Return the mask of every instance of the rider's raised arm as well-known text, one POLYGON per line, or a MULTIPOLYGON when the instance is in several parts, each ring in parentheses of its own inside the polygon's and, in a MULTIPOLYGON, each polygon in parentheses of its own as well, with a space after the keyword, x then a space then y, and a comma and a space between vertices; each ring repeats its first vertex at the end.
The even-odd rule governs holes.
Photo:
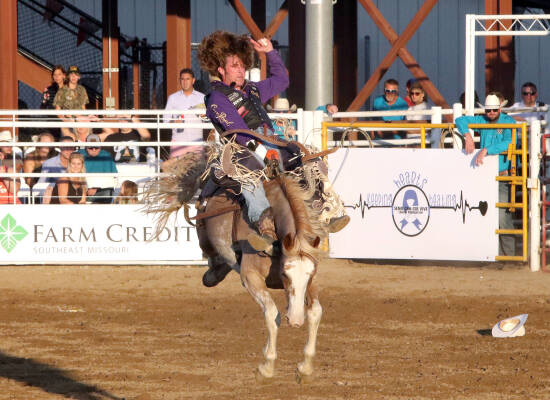
POLYGON ((266 79, 256 83, 260 93, 260 99, 262 103, 264 103, 287 88, 289 85, 289 77, 285 66, 279 54, 276 50, 273 50, 266 54, 270 72, 270 76, 266 79))

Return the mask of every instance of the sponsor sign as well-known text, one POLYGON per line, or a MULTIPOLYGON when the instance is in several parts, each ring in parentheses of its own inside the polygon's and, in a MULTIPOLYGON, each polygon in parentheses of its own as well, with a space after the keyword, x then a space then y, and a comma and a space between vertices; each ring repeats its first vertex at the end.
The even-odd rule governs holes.
POLYGON ((0 264, 49 263, 92 263, 103 262, 107 263, 128 262, 202 260, 202 254, 195 229, 186 222, 181 209, 176 216, 172 216, 158 238, 153 239, 155 231, 155 222, 152 216, 148 216, 141 212, 142 205, 2 205, 0 211, 0 264))
POLYGON ((498 196, 498 184, 495 178, 498 174, 498 157, 486 156, 483 165, 475 168, 473 161, 475 154, 469 155, 454 149, 383 149, 349 148, 341 150, 329 156, 329 177, 336 191, 341 197, 351 221, 347 227, 338 233, 330 235, 330 256, 338 258, 429 259, 440 260, 474 260, 493 261, 498 252, 498 235, 494 232, 498 227, 498 211, 495 206, 498 196))

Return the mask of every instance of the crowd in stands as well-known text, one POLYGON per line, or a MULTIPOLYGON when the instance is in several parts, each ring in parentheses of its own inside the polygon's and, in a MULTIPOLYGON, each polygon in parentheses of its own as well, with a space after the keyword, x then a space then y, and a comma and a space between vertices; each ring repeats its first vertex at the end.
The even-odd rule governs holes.
MULTIPOLYGON (((9 130, 0 131, 0 172, 7 173, 21 172, 28 173, 117 173, 117 166, 121 163, 145 163, 147 156, 146 148, 135 143, 151 140, 151 133, 145 128, 98 129, 87 127, 45 129, 32 137, 36 147, 24 149, 12 146, 2 146, 2 142, 12 142, 13 132, 9 130), (120 143, 112 146, 93 146, 92 143, 120 143), (40 146, 40 142, 50 144, 56 142, 56 146, 40 146)), ((72 177, 63 178, 43 177, 24 177, 24 183, 32 193, 34 188, 39 187, 40 196, 36 198, 38 202, 53 204, 109 203, 132 204, 138 202, 138 185, 131 180, 126 180, 121 184, 117 184, 115 179, 72 177)), ((89 102, 85 87, 79 84, 80 72, 78 66, 71 66, 67 69, 57 64, 52 70, 50 83, 43 91, 40 109, 59 110, 58 120, 66 122, 82 122, 91 123, 101 121, 97 115, 84 116, 72 115, 70 110, 84 110, 89 102)), ((418 112, 414 115, 400 116, 382 116, 384 122, 429 122, 430 117, 421 112, 429 108, 427 94, 421 82, 415 79, 407 80, 405 97, 400 96, 399 82, 393 78, 384 81, 384 93, 374 98, 372 110, 377 111, 409 110, 418 112)), ((168 97, 165 109, 164 122, 200 122, 204 118, 198 115, 184 115, 168 112, 172 110, 205 109, 205 95, 194 89, 195 75, 191 69, 184 68, 178 74, 179 90, 168 97)), ((546 112, 525 109, 543 106, 534 83, 526 81, 521 88, 521 100, 513 104, 512 108, 523 109, 512 117, 517 121, 546 120, 546 112)), ((22 202, 16 195, 21 187, 21 180, 5 177, 0 179, 0 204, 22 202)), ((207 139, 208 132, 199 128, 173 128, 171 138, 173 142, 200 142, 207 139)), ((273 118, 274 134, 283 139, 296 139, 296 122, 283 116, 273 118)), ((296 104, 290 105, 288 99, 280 97, 266 107, 271 114, 296 112, 296 104)), ((175 145, 170 147, 169 159, 174 160, 188 152, 203 152, 203 147, 199 144, 188 146, 175 145)), ((386 131, 374 134, 379 138, 400 138, 418 136, 418 132, 386 131)), ((137 115, 119 115, 114 118, 106 118, 102 121, 139 123, 137 115)), ((317 107, 329 116, 339 111, 336 104, 327 104, 317 107)), ((500 99, 500 108, 506 103, 499 94, 495 93, 500 99)), ((459 100, 464 104, 464 93, 459 100)), ((480 101, 476 94, 476 105, 480 101)))

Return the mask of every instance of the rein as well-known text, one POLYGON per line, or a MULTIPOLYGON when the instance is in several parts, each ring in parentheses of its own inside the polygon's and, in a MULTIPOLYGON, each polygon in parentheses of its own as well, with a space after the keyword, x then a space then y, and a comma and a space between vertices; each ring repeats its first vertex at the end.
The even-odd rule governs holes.
POLYGON ((192 220, 196 220, 196 221, 212 217, 221 215, 230 212, 239 210, 242 208, 237 204, 232 204, 234 205, 224 207, 207 212, 203 212, 195 216, 190 218, 192 220))
POLYGON ((287 147, 290 142, 296 145, 304 155, 302 157, 302 161, 305 162, 315 158, 322 157, 335 152, 339 148, 334 148, 315 153, 312 154, 304 145, 296 141, 290 141, 288 142, 282 141, 272 136, 268 136, 260 134, 252 130, 246 129, 234 129, 223 132, 221 135, 223 137, 238 133, 244 133, 253 137, 261 141, 264 141, 277 146, 282 147, 287 147))

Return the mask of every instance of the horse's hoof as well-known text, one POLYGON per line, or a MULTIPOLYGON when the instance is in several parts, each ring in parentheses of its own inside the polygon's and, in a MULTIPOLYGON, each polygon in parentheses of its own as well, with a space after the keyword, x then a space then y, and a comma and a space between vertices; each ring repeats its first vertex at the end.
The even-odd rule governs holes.
POLYGON ((265 367, 263 365, 259 365, 255 372, 256 381, 259 383, 264 383, 270 380, 273 376, 273 371, 266 371, 265 367))
POLYGON ((312 374, 308 375, 301 373, 299 369, 297 368, 295 372, 295 378, 297 383, 300 384, 308 384, 312 382, 313 380, 313 376, 312 374))

